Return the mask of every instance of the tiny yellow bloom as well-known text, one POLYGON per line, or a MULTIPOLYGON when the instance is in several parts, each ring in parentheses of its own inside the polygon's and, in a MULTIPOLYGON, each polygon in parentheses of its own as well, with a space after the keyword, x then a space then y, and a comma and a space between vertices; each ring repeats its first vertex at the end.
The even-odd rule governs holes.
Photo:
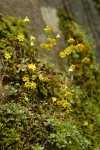
POLYGON ((65 57, 66 53, 63 51, 60 52, 60 57, 63 58, 65 57))
POLYGON ((35 45, 33 41, 31 41, 30 45, 33 46, 35 45))
POLYGON ((88 126, 88 121, 84 121, 83 125, 86 126, 88 126))
POLYGON ((32 80, 34 81, 36 79, 36 75, 32 75, 32 80))
POLYGON ((28 81, 27 82, 29 81, 29 77, 25 76, 21 79, 24 81, 28 81))
POLYGON ((73 72, 75 69, 75 65, 71 65, 68 71, 71 72, 73 72))
POLYGON ((90 62, 90 58, 86 57, 81 61, 86 64, 90 62))
POLYGON ((47 27, 43 30, 47 33, 51 33, 52 29, 50 26, 45 26, 47 27))
POLYGON ((44 79, 43 75, 41 74, 40 73, 39 78, 42 82, 44 79))
POLYGON ((30 88, 33 89, 35 89, 37 85, 35 82, 31 82, 30 88))
POLYGON ((9 89, 9 86, 7 85, 3 87, 7 90, 9 89))
POLYGON ((26 16, 24 20, 22 21, 26 22, 30 22, 29 18, 26 16))
POLYGON ((77 52, 79 52, 83 51, 84 47, 84 45, 82 44, 77 44, 76 47, 75 47, 77 52))
POLYGON ((57 42, 56 39, 51 39, 50 42, 51 45, 56 45, 57 42))
POLYGON ((73 94, 72 93, 68 91, 67 94, 66 92, 64 96, 68 99, 72 98, 73 94))
POLYGON ((64 50, 66 54, 66 55, 70 55, 71 54, 73 50, 73 46, 71 46, 73 45, 69 46, 64 50))
POLYGON ((33 70, 34 72, 36 69, 36 65, 32 63, 28 65, 28 68, 33 70))
POLYGON ((51 44, 47 44, 46 48, 47 50, 51 50, 52 49, 52 45, 51 44))
POLYGON ((56 97, 52 97, 52 101, 55 102, 57 101, 57 98, 56 97))
POLYGON ((68 90, 68 86, 64 84, 62 84, 60 88, 60 90, 65 91, 67 88, 68 90))
POLYGON ((59 33, 58 35, 57 33, 56 38, 59 39, 60 37, 59 33))
POLYGON ((25 82, 25 87, 28 88, 31 86, 31 82, 27 82, 29 81, 25 82))
POLYGON ((62 101, 61 99, 61 104, 63 108, 68 108, 72 105, 71 104, 67 102, 67 101, 63 99, 62 101))
POLYGON ((35 41, 36 39, 36 37, 32 36, 30 37, 30 41, 35 41))
POLYGON ((68 44, 72 44, 76 41, 72 38, 69 38, 67 42, 68 44))
POLYGON ((4 54, 6 59, 10 59, 11 58, 11 54, 9 52, 5 52, 4 54))
POLYGON ((20 41, 24 41, 25 39, 24 35, 23 34, 19 34, 17 37, 18 40, 20 41))

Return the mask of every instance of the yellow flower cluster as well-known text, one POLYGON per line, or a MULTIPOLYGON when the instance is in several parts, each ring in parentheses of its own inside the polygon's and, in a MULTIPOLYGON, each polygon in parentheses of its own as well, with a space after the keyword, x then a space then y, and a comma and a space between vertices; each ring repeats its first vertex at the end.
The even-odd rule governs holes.
POLYGON ((44 43, 40 44, 40 47, 47 50, 51 50, 52 49, 55 44, 56 46, 57 40, 49 37, 48 36, 47 41, 50 43, 44 43))
POLYGON ((44 29, 47 34, 48 32, 48 36, 46 40, 48 41, 45 43, 40 44, 40 48, 46 49, 47 50, 51 50, 53 47, 54 46, 57 44, 57 39, 61 38, 60 37, 59 33, 58 35, 57 33, 56 38, 51 38, 50 34, 52 30, 53 29, 49 26, 45 26, 47 27, 44 29))
POLYGON ((36 65, 32 63, 28 65, 28 68, 32 70, 33 71, 37 70, 36 69, 36 65))
POLYGON ((7 52, 6 53, 5 51, 4 56, 6 59, 10 59, 11 57, 11 53, 7 52))
POLYGON ((62 106, 64 109, 67 108, 69 109, 71 105, 70 103, 63 99, 64 100, 58 101, 57 100, 57 105, 60 106, 62 106))
POLYGON ((37 85, 35 82, 31 82, 27 81, 25 83, 25 87, 28 88, 35 89, 37 85))
POLYGON ((63 58, 67 55, 70 55, 72 53, 73 49, 73 45, 69 46, 65 49, 65 50, 60 52, 60 57, 63 58))
POLYGON ((20 41, 24 41, 25 39, 24 35, 23 34, 19 34, 18 36, 17 34, 17 39, 20 41))
POLYGON ((63 84, 62 84, 60 88, 60 89, 62 92, 66 91, 67 88, 68 90, 68 86, 63 84))
POLYGON ((81 61, 86 64, 90 62, 90 58, 86 57, 81 61))
POLYGON ((47 33, 51 33, 52 29, 50 26, 45 26, 47 27, 43 30, 47 33))
POLYGON ((82 52, 84 49, 84 45, 82 44, 77 44, 75 47, 76 51, 78 52, 82 52))

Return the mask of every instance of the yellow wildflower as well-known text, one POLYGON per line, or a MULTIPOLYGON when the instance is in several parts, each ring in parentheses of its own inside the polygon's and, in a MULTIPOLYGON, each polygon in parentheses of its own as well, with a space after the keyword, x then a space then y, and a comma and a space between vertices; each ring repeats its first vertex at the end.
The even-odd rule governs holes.
POLYGON ((82 61, 82 62, 86 64, 90 62, 90 58, 85 57, 82 61))
POLYGON ((24 35, 23 34, 19 34, 17 37, 18 40, 20 41, 24 41, 25 39, 24 35))
POLYGON ((43 30, 47 33, 51 33, 52 29, 50 26, 45 26, 47 27, 43 30))
POLYGON ((84 121, 83 125, 86 126, 88 126, 88 121, 84 121))
POLYGON ((47 50, 51 50, 52 49, 52 45, 51 44, 47 44, 46 48, 47 50))
POLYGON ((63 51, 60 52, 60 57, 63 58, 65 57, 66 53, 63 51))
POLYGON ((75 69, 75 65, 71 65, 68 71, 71 72, 73 72, 75 69))
POLYGON ((28 81, 27 82, 29 81, 29 77, 25 76, 21 79, 24 81, 28 81))
POLYGON ((69 99, 74 95, 72 93, 68 91, 67 94, 66 92, 64 96, 68 99, 69 99))
POLYGON ((68 44, 72 44, 76 41, 72 38, 69 38, 67 42, 68 44))
POLYGON ((67 55, 70 55, 72 53, 73 47, 74 46, 69 46, 64 50, 67 55))
POLYGON ((4 54, 6 59, 10 59, 11 58, 11 54, 9 52, 5 52, 4 54))
POLYGON ((32 36, 30 37, 30 41, 35 41, 36 39, 36 37, 32 36))
POLYGON ((84 45, 82 44, 77 44, 76 46, 76 50, 77 52, 81 52, 84 48, 84 45))
POLYGON ((30 45, 33 46, 35 45, 33 41, 31 41, 30 45))
POLYGON ((3 87, 7 90, 9 89, 9 86, 7 85, 3 87))
POLYGON ((35 80, 36 79, 36 75, 32 75, 32 80, 35 80))
POLYGON ((35 82, 31 82, 30 87, 31 89, 35 89, 37 85, 35 82))
POLYGON ((25 96, 24 100, 25 98, 25 101, 27 101, 29 100, 29 98, 25 96))
POLYGON ((24 20, 22 21, 26 22, 30 22, 29 18, 26 16, 24 20))
POLYGON ((68 86, 63 84, 63 86, 62 84, 60 89, 63 91, 64 91, 69 88, 68 87, 68 86))
POLYGON ((58 35, 57 33, 56 38, 59 39, 60 37, 59 33, 58 35))
POLYGON ((63 101, 62 105, 65 109, 66 107, 69 108, 70 108, 71 104, 64 100, 64 103, 63 101))
POLYGON ((36 65, 32 63, 28 65, 28 68, 33 70, 34 72, 36 69, 36 65))
POLYGON ((52 97, 52 101, 55 102, 57 101, 57 98, 56 97, 52 97))
POLYGON ((40 74, 39 77, 40 80, 44 80, 44 78, 42 74, 40 74))
POLYGON ((56 39, 51 39, 50 42, 51 45, 56 45, 57 42, 56 39))
POLYGON ((31 86, 31 82, 27 82, 29 81, 25 82, 25 87, 28 88, 31 86))
POLYGON ((93 124, 90 124, 89 127, 91 129, 93 129, 93 124))

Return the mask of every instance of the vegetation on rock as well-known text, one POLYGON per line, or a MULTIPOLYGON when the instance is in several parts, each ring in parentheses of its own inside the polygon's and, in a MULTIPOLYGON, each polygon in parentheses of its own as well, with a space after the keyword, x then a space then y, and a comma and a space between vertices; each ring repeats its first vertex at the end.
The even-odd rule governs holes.
POLYGON ((38 58, 37 53, 40 49, 45 50, 52 50, 60 38, 59 34, 56 35, 56 37, 52 37, 52 28, 48 26, 43 30, 46 32, 47 38, 45 42, 40 44, 37 48, 35 45, 36 39, 29 31, 26 24, 30 22, 27 16, 24 20, 20 19, 21 18, 7 17, 5 18, 1 13, 0 18, 0 56, 2 64, 2 69, 1 67, 2 77, 0 83, 0 87, 3 87, 6 91, 10 91, 8 96, 2 91, 2 95, 0 99, 0 148, 3 150, 7 149, 12 150, 32 150, 52 150, 91 150, 100 148, 99 137, 100 139, 100 109, 99 111, 100 104, 99 100, 100 96, 99 83, 100 72, 98 67, 95 61, 91 46, 88 42, 86 42, 83 34, 77 34, 75 29, 76 27, 70 24, 68 25, 64 20, 64 14, 60 14, 61 16, 61 24, 60 26, 66 36, 67 45, 64 51, 61 51, 60 55, 62 58, 66 56, 65 72, 62 73, 61 71, 55 70, 54 65, 49 62, 45 59, 38 58), (71 30, 71 37, 67 39, 70 27, 75 28, 71 30), (64 31, 68 31, 67 33, 64 31))

